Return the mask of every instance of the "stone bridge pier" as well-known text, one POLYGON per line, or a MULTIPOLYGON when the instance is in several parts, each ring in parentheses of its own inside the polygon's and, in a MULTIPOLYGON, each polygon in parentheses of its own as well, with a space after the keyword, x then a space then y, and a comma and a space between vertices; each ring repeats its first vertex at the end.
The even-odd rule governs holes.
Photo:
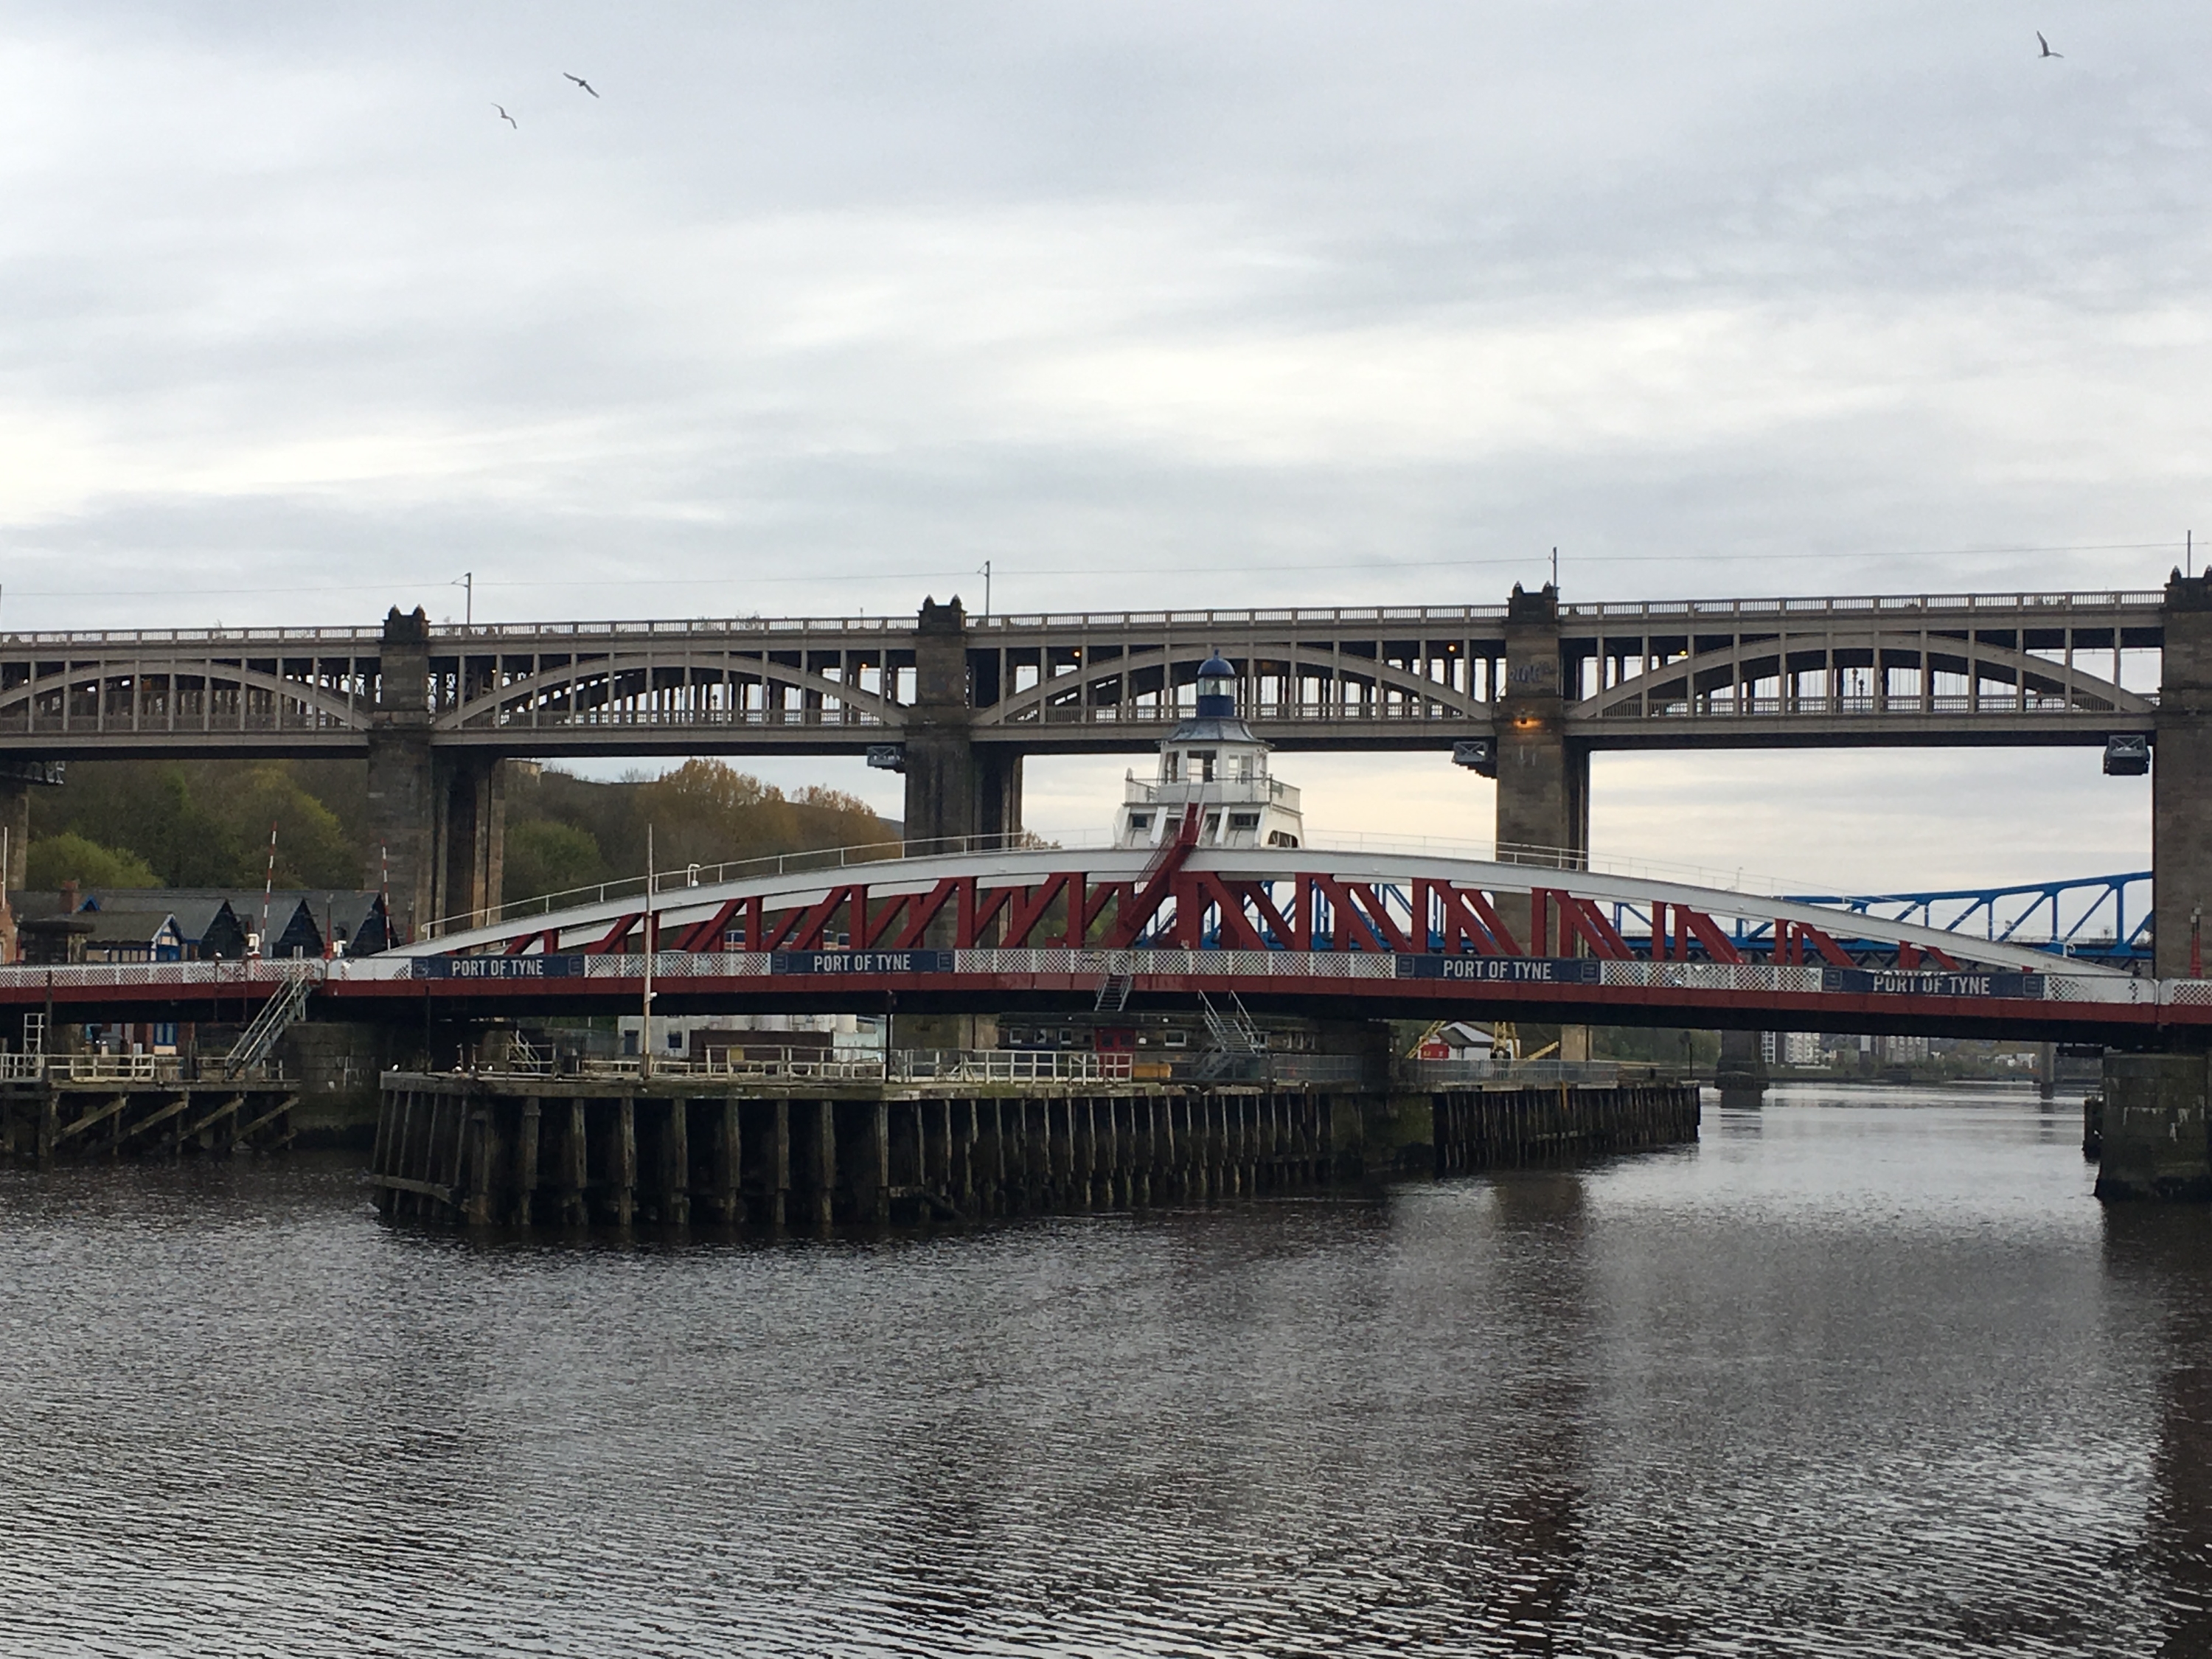
POLYGON ((406 939, 418 938, 435 922, 447 933, 489 920, 501 896, 505 807, 505 763, 495 753, 433 748, 427 615, 419 608, 409 616, 394 608, 385 621, 379 700, 369 732, 367 787, 372 846, 364 879, 370 888, 388 884, 392 917, 406 939))
POLYGON ((2154 727, 2153 770, 2153 860, 2155 913, 2154 962, 2160 978, 2191 978, 2204 973, 2204 927, 2212 908, 2212 575, 2190 577, 2176 572, 2166 587, 2164 608, 2161 687, 2154 727))
POLYGON ((951 838, 1018 838, 1021 831, 1023 755, 1014 745, 976 742, 974 736, 976 704, 996 700, 997 687, 978 698, 964 608, 957 596, 943 605, 927 599, 919 614, 915 639, 915 702, 908 715, 904 743, 906 839, 919 851, 936 850, 927 844, 951 838))

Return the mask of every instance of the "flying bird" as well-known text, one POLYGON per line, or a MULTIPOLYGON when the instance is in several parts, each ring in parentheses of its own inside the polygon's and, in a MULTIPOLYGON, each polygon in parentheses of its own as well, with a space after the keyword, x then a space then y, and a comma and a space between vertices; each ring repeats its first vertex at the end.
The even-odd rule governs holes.
POLYGON ((564 72, 564 78, 568 79, 596 99, 600 96, 585 78, 564 72))
POLYGON ((2039 30, 2035 33, 2041 49, 2039 56, 2044 58, 2062 58, 2064 55, 2055 52, 2051 48, 2047 40, 2039 30))
POLYGON ((501 118, 505 119, 511 127, 519 127, 512 116, 500 104, 494 102, 492 106, 501 118))

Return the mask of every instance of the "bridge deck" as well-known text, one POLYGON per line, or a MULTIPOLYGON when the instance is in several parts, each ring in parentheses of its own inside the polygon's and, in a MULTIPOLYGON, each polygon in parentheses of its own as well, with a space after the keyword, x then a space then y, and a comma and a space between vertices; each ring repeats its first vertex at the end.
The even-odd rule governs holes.
MULTIPOLYGON (((509 754, 854 752, 896 738, 916 719, 917 626, 910 618, 863 617, 431 625, 421 695, 386 684, 383 634, 371 629, 145 630, 17 634, 0 638, 0 744, 28 756, 360 752, 380 708, 422 706, 434 743, 509 754)), ((1564 605, 1557 622, 1570 735, 1592 746, 2079 743, 2148 729, 2155 704, 2124 660, 2163 647, 2162 595, 2156 591, 1793 598, 1564 605)), ((1218 651, 1237 664, 1253 726, 1282 748, 1433 748, 1492 733, 1507 666, 1504 605, 1000 615, 964 619, 975 738, 1033 751, 1139 751, 1188 709, 1198 664, 1218 651)))

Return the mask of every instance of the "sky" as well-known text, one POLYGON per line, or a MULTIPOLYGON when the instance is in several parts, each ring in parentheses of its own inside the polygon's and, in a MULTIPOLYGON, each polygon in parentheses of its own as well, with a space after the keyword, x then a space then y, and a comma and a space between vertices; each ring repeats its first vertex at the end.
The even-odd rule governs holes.
MULTIPOLYGON (((0 628, 374 622, 391 603, 485 618, 898 613, 954 592, 1000 610, 1492 602, 1559 558, 1567 599, 2155 586, 2202 528, 2212 362, 2212 9, 2175 3, 1614 3, 1304 4, 811 3, 181 8, 16 0, 0 22, 0 628)), ((1593 832, 1598 851, 1892 888, 2094 872, 2148 865, 2148 786, 2100 776, 2094 750, 1599 757, 1593 832)), ((1434 757, 1285 757, 1316 830, 1488 837, 1488 787, 1434 757)), ((1030 764, 1030 822, 1050 833, 1102 827, 1130 757, 1030 764)), ((837 761, 762 769, 860 790, 896 811, 895 781, 837 761)))

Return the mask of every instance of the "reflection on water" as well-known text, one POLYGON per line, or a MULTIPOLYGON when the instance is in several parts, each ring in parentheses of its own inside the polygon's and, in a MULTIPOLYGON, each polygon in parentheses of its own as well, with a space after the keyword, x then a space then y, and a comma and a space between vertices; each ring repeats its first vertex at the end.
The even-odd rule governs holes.
POLYGON ((2078 1111, 2009 1094, 1784 1091, 1763 1113, 1709 1113, 1701 1146, 1575 1171, 1407 1185, 1370 1200, 1276 1202, 1221 1212, 1054 1219, 958 1237, 837 1243, 489 1244, 381 1229, 343 1163, 0 1176, 0 1650, 33 1654, 1406 1653, 2196 1654, 2212 1650, 2212 1229, 2197 1212, 2099 1209, 2077 1151, 2078 1111))

